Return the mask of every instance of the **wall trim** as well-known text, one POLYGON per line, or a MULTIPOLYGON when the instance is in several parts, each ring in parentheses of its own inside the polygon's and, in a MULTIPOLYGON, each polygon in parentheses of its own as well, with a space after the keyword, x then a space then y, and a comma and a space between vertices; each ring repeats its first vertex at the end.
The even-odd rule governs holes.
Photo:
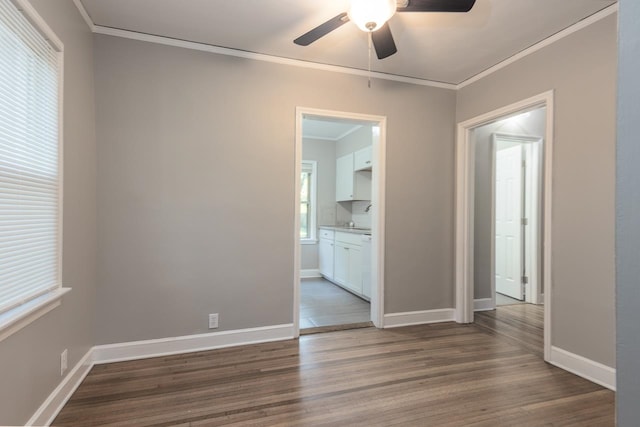
MULTIPOLYGON (((176 47, 247 59, 318 70, 365 77, 369 77, 369 72, 365 70, 325 64, 245 51, 190 41, 113 28, 98 25, 94 25, 93 32, 99 34, 176 47)), ((457 85, 452 84, 398 75, 372 71, 370 75, 374 78, 418 85, 455 90, 457 85)))
POLYGON ((541 41, 519 52, 512 56, 473 76, 456 85, 456 90, 459 90, 492 74, 505 67, 554 43, 603 19, 619 11, 618 2, 614 4, 603 9, 564 29, 541 41))
POLYGON ((318 278, 322 277, 320 273, 319 269, 305 269, 300 271, 300 277, 301 279, 308 278, 318 278))
POLYGON ((475 299, 474 302, 474 311, 487 311, 494 310, 496 307, 493 298, 484 298, 480 299, 475 299))
POLYGON ((584 357, 554 346, 551 346, 551 352, 550 363, 558 367, 616 392, 616 369, 584 357))
POLYGON ((156 339, 94 346, 93 352, 93 363, 99 364, 141 359, 215 349, 268 342, 286 340, 294 338, 293 324, 283 324, 270 326, 226 331, 156 339))
POLYGON ((31 426, 38 425, 46 426, 50 425, 87 375, 93 366, 93 361, 92 359, 93 351, 92 347, 79 361, 47 398, 25 425, 31 426))
POLYGON ((73 0, 73 2, 80 13, 85 22, 89 28, 91 32, 95 32, 95 25, 92 19, 88 13, 81 0, 73 0))
POLYGON ((394 313, 384 314, 384 328, 390 328, 414 325, 445 322, 451 322, 455 320, 455 311, 453 308, 439 309, 419 311, 394 313))

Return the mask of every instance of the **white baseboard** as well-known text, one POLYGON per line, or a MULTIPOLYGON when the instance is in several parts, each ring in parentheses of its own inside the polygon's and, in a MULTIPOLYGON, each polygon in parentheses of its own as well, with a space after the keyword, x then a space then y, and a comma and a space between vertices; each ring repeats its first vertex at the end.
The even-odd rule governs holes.
POLYGON ((440 309, 420 311, 396 313, 384 314, 384 328, 389 328, 414 325, 444 322, 454 321, 455 317, 455 309, 450 308, 448 309, 440 309))
POLYGON ((293 324, 271 326, 201 334, 131 342, 94 346, 93 358, 94 364, 110 363, 114 362, 132 360, 215 349, 220 348, 291 339, 295 338, 293 324))
POLYGON ((67 375, 48 397, 29 420, 26 425, 31 426, 49 426, 61 410, 90 371, 93 365, 92 357, 93 349, 90 349, 76 365, 71 370, 67 375))
POLYGON ((139 359, 235 346, 282 340, 293 339, 293 324, 271 326, 178 337, 96 346, 89 350, 67 375, 28 421, 26 425, 33 426, 49 426, 90 371, 94 364, 98 364, 139 359))
POLYGON ((306 269, 300 271, 300 278, 318 278, 322 277, 320 273, 319 269, 306 269))
POLYGON ((603 386, 614 391, 616 390, 616 369, 602 364, 554 346, 551 346, 551 352, 550 363, 556 366, 595 383, 603 386))
POLYGON ((481 299, 475 299, 474 302, 474 311, 486 311, 493 310, 496 308, 494 302, 492 298, 483 298, 481 299))

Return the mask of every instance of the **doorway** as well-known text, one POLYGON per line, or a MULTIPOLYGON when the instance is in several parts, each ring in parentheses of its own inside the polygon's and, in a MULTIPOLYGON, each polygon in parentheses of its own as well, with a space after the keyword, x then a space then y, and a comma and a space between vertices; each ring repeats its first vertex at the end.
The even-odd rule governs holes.
POLYGON ((383 327, 383 282, 384 202, 386 117, 298 107, 296 111, 295 202, 294 307, 294 330, 297 337, 302 329, 304 333, 370 325, 383 327))
POLYGON ((540 348, 545 360, 549 359, 551 346, 550 297, 551 187, 553 130, 553 92, 548 92, 460 123, 456 151, 457 172, 456 191, 456 320, 461 323, 474 323, 474 311, 496 312, 501 306, 512 307, 512 311, 535 314, 532 318, 535 324, 540 319, 540 348), (526 308, 513 308, 515 304, 530 305, 526 308))

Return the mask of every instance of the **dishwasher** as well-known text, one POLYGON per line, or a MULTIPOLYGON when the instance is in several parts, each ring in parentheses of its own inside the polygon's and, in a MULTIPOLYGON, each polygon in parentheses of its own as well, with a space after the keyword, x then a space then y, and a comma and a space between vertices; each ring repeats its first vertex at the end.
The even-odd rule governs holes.
POLYGON ((371 250, 371 243, 372 239, 371 235, 366 234, 362 236, 362 248, 361 246, 362 254, 362 293, 367 299, 371 300, 372 267, 371 264, 372 255, 371 250))

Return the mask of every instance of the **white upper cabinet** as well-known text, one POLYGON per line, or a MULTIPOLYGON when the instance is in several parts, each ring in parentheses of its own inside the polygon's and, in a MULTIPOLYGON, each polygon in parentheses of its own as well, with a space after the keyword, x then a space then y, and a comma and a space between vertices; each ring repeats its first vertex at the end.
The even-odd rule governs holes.
POLYGON ((373 165, 372 156, 372 145, 367 147, 359 150, 354 153, 354 171, 371 170, 373 165))
POLYGON ((336 201, 345 201, 354 200, 354 174, 353 170, 354 154, 352 153, 336 159, 336 201))
POLYGON ((337 159, 336 164, 336 201, 371 200, 371 193, 372 179, 370 170, 355 171, 355 156, 357 152, 348 154, 337 159))

